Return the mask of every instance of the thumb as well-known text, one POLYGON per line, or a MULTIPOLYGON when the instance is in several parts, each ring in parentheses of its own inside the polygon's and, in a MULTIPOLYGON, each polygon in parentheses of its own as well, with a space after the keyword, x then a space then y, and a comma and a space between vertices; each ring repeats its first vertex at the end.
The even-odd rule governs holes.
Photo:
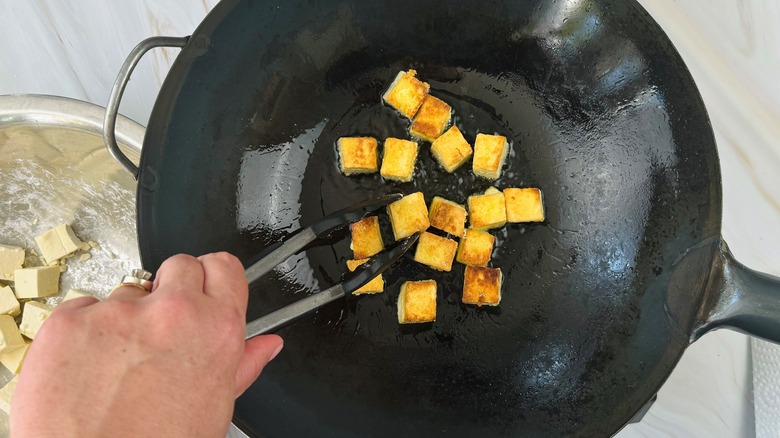
POLYGON ((245 341, 244 353, 239 363, 236 373, 236 397, 240 396, 257 378, 265 366, 279 354, 283 346, 283 339, 277 335, 263 335, 245 341))

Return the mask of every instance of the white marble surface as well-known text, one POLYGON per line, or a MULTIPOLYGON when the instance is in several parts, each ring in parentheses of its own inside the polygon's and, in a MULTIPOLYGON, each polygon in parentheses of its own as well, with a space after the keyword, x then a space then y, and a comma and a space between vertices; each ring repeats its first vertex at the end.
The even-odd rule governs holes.
MULTIPOLYGON (((780 3, 766 0, 720 0, 709 2, 697 0, 640 0, 663 27, 687 63, 706 102, 718 143, 722 166, 724 189, 724 235, 739 260, 756 269, 780 275, 780 101, 780 3)), ((67 96, 104 105, 119 66, 136 42, 154 35, 189 35, 216 0, 69 0, 0 0, 0 93, 40 93, 67 96)), ((659 394, 659 399, 641 423, 629 426, 618 434, 621 438, 671 436, 745 437, 755 435, 752 392, 750 344, 747 336, 726 331, 708 334, 689 349, 659 394)), ((145 57, 135 74, 123 101, 122 112, 145 125, 158 89, 176 53, 172 50, 159 50, 145 57)))

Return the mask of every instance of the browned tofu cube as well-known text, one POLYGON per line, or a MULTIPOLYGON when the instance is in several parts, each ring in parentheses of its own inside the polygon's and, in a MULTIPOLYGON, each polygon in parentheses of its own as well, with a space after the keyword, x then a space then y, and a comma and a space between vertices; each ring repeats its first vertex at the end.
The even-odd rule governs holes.
POLYGON ((432 201, 429 211, 429 219, 431 226, 446 232, 459 238, 463 236, 467 214, 466 209, 461 205, 441 197, 436 196, 432 201))
POLYGON ((474 151, 473 168, 474 173, 478 176, 492 180, 499 179, 509 148, 506 137, 497 135, 478 134, 475 141, 474 151))
POLYGON ((472 229, 468 229, 460 242, 457 253, 456 260, 461 263, 467 265, 484 267, 488 264, 491 258, 495 240, 495 237, 486 232, 472 229))
MULTIPOLYGON (((381 273, 366 284, 357 290, 352 293, 356 295, 363 294, 371 294, 382 293, 384 289, 384 281, 381 273)), ((351 273, 353 271, 359 266, 367 262, 370 259, 362 259, 358 260, 347 260, 347 266, 351 273)))
POLYGON ((421 281, 408 281, 402 284, 398 300, 398 320, 400 324, 431 322, 436 320, 436 310, 437 286, 435 280, 425 280, 421 281))
POLYGON ((475 304, 478 306, 486 305, 491 306, 497 306, 501 300, 502 272, 499 268, 479 267, 473 266, 467 266, 465 269, 462 302, 466 304, 475 304))
POLYGON ((417 262, 428 266, 436 270, 448 272, 452 269, 452 263, 456 253, 458 245, 456 241, 427 232, 423 232, 419 238, 414 258, 417 262))
POLYGON ((431 150, 434 157, 444 168, 447 172, 452 173, 463 164, 471 157, 473 152, 471 147, 457 127, 453 125, 452 127, 439 137, 432 142, 431 150))
POLYGON ((352 237, 352 242, 351 247, 353 251, 353 255, 355 259, 362 259, 370 257, 382 251, 384 246, 379 225, 379 221, 377 216, 369 216, 349 225, 352 237))
POLYGON ((536 188, 507 188, 503 191, 505 199, 507 219, 508 222, 542 222, 545 218, 542 199, 542 193, 540 189, 536 188))
POLYGON ((468 212, 470 219, 470 227, 479 230, 483 230, 501 227, 506 224, 506 210, 503 192, 497 191, 494 193, 479 195, 473 195, 468 198, 468 212))
POLYGON ((372 173, 378 171, 378 143, 376 139, 371 137, 341 137, 337 143, 340 160, 340 171, 346 175, 366 173, 372 173))
POLYGON ((430 225, 428 217, 428 210, 422 192, 417 192, 405 196, 401 199, 392 203, 388 207, 388 214, 390 218, 395 239, 400 240, 410 236, 420 231, 425 231, 430 225))
POLYGON ((411 69, 408 72, 400 71, 388 89, 383 96, 384 101, 398 111, 408 119, 412 119, 418 111, 429 91, 430 85, 415 78, 417 72, 411 69))
POLYGON ((413 141, 405 140, 394 138, 389 138, 385 140, 382 164, 380 173, 383 178, 403 182, 407 182, 411 181, 414 173, 416 159, 418 154, 418 144, 413 141))
POLYGON ((431 142, 441 136, 445 128, 450 123, 452 108, 447 103, 433 96, 428 95, 423 102, 415 118, 410 130, 411 135, 422 139, 431 142))

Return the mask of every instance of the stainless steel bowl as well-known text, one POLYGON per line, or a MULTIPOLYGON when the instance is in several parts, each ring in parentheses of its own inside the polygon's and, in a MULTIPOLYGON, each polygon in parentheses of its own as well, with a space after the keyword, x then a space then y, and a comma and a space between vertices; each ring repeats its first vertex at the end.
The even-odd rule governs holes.
MULTIPOLYGON (((61 278, 61 291, 76 288, 103 298, 122 276, 141 266, 137 246, 135 200, 136 183, 108 152, 103 141, 104 108, 90 103, 61 97, 37 95, 0 95, 0 242, 24 247, 28 250, 26 262, 30 265, 41 264, 31 250, 38 251, 33 237, 49 228, 63 222, 71 223, 79 237, 97 242, 100 246, 92 251, 90 260, 69 259, 68 268, 61 278)), ((144 126, 118 115, 115 133, 120 148, 134 162, 138 162, 145 132, 144 126)), ((0 437, 9 436, 7 417, 0 412, 0 437)), ((0 388, 14 376, 0 365, 0 388)), ((227 437, 246 438, 245 434, 232 425, 227 437)), ((55 306, 63 299, 60 295, 45 300, 55 306)))
MULTIPOLYGON (((61 291, 75 288, 103 298, 123 275, 140 266, 136 237, 135 218, 135 183, 128 173, 111 157, 103 143, 103 126, 104 108, 89 103, 60 97, 32 95, 0 96, 0 243, 26 247, 26 266, 40 265, 34 237, 57 224, 70 222, 81 239, 97 242, 99 247, 91 250, 89 259, 70 258, 67 262, 67 271, 61 275, 61 291)), ((117 139, 124 152, 133 160, 138 160, 145 130, 143 126, 120 116, 117 123, 117 139)), ((8 436, 7 417, 0 412, 0 436, 8 436)), ((14 376, 0 365, 0 387, 14 376)), ((56 305, 62 300, 61 295, 45 299, 49 304, 56 305)))

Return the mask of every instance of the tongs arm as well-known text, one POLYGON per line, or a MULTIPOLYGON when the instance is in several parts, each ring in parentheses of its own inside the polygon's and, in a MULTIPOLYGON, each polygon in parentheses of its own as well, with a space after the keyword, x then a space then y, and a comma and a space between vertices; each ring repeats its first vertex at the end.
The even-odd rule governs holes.
POLYGON ((256 257, 245 271, 247 282, 250 284, 272 270, 282 262, 298 252, 318 238, 323 237, 334 231, 366 216, 401 198, 402 194, 391 194, 379 198, 368 200, 331 214, 309 227, 297 232, 281 244, 273 245, 256 257))
POLYGON ((394 244, 388 249, 374 256, 367 262, 360 266, 341 283, 291 304, 248 323, 246 327, 246 339, 262 334, 270 332, 326 304, 349 295, 386 270, 404 254, 410 249, 419 236, 419 232, 394 244))
MULTIPOLYGON (((367 262, 360 266, 341 283, 303 299, 248 323, 246 327, 246 339, 272 331, 326 304, 351 294, 387 269, 407 251, 418 238, 418 233, 392 245, 384 251, 374 256, 367 262)), ((256 257, 245 272, 248 283, 252 283, 273 269, 285 260, 300 251, 318 238, 323 237, 337 229, 357 220, 401 198, 402 194, 393 194, 366 201, 327 216, 315 224, 299 231, 283 242, 270 247, 256 257)))

